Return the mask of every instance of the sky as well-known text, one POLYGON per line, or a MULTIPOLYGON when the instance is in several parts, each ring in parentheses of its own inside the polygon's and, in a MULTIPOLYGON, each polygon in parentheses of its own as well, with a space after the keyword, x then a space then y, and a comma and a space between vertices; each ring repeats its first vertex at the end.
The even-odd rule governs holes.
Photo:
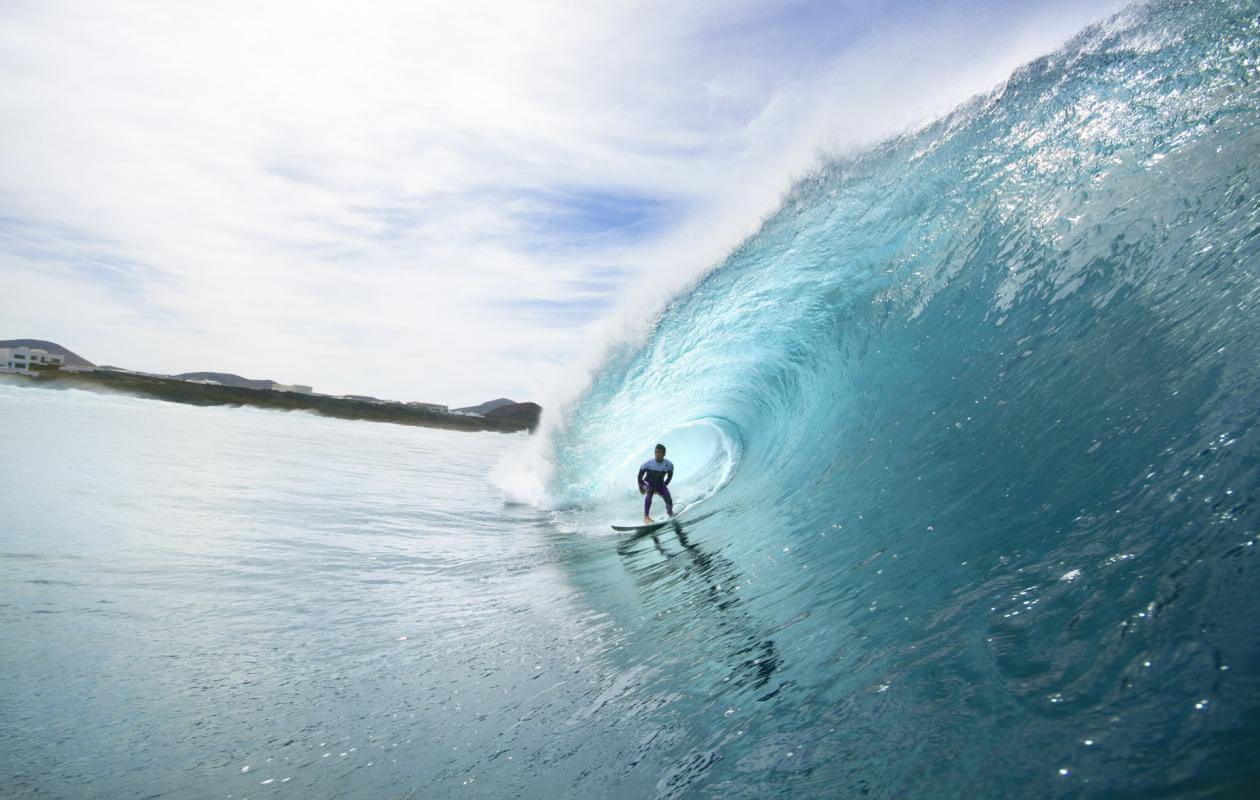
POLYGON ((157 373, 213 370, 316 386, 316 390, 468 406, 493 397, 544 400, 579 379, 608 342, 650 319, 665 299, 715 264, 777 206, 787 189, 823 157, 864 146, 937 117, 1121 6, 1108 0, 923 0, 919 2, 552 2, 234 2, 0 0, 0 338, 52 339, 92 361, 157 373))

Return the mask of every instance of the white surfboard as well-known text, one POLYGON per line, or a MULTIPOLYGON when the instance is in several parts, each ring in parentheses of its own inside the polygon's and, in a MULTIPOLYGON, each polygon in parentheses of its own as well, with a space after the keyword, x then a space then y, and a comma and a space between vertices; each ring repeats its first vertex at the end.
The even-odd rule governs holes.
POLYGON ((622 525, 612 524, 611 527, 614 531, 623 532, 649 532, 671 524, 676 521, 676 517, 657 521, 649 524, 629 525, 622 525))

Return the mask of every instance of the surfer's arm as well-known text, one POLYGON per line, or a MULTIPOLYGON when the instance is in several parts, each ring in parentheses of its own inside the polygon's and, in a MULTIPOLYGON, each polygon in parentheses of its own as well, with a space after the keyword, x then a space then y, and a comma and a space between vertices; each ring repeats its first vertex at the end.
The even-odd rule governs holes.
POLYGON ((665 475, 663 482, 667 487, 672 480, 673 474, 673 470, 669 470, 665 475))
POLYGON ((641 468, 638 473, 636 484, 641 487, 645 484, 645 477, 647 473, 647 469, 641 468))

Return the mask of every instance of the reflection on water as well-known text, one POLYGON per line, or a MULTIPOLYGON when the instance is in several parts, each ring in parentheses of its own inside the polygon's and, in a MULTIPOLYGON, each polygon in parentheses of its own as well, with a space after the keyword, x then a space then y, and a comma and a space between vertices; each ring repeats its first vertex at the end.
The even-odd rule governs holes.
MULTIPOLYGON (((768 685, 782 662, 773 641, 763 632, 767 626, 761 625, 743 608, 738 592, 743 580, 732 561, 718 554, 710 553, 688 539, 686 527, 713 515, 709 513, 685 522, 674 520, 664 527, 634 534, 618 543, 617 551, 644 592, 650 592, 654 584, 662 582, 677 570, 691 595, 689 603, 693 607, 688 622, 703 640, 703 645, 709 655, 729 664, 730 674, 722 679, 736 689, 748 686, 758 690, 768 685), (662 541, 663 537, 682 549, 668 550, 662 541), (680 557, 686 560, 681 567, 676 562, 680 557)), ((779 686, 756 698, 760 702, 773 698, 783 687, 779 686)))

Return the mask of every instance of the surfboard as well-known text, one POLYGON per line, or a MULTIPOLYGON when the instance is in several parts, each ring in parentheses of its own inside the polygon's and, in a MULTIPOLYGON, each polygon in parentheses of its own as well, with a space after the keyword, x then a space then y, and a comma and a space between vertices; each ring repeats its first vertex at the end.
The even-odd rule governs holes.
POLYGON ((672 518, 667 518, 650 524, 628 525, 621 525, 613 524, 610 526, 614 531, 623 532, 649 532, 672 524, 676 521, 676 517, 672 518))
POLYGON ((684 524, 691 525, 707 519, 719 513, 721 509, 711 509, 707 510, 695 508, 699 504, 692 504, 678 509, 673 517, 660 520, 650 524, 625 525, 611 524, 611 528, 615 531, 621 532, 650 533, 663 527, 684 524))

